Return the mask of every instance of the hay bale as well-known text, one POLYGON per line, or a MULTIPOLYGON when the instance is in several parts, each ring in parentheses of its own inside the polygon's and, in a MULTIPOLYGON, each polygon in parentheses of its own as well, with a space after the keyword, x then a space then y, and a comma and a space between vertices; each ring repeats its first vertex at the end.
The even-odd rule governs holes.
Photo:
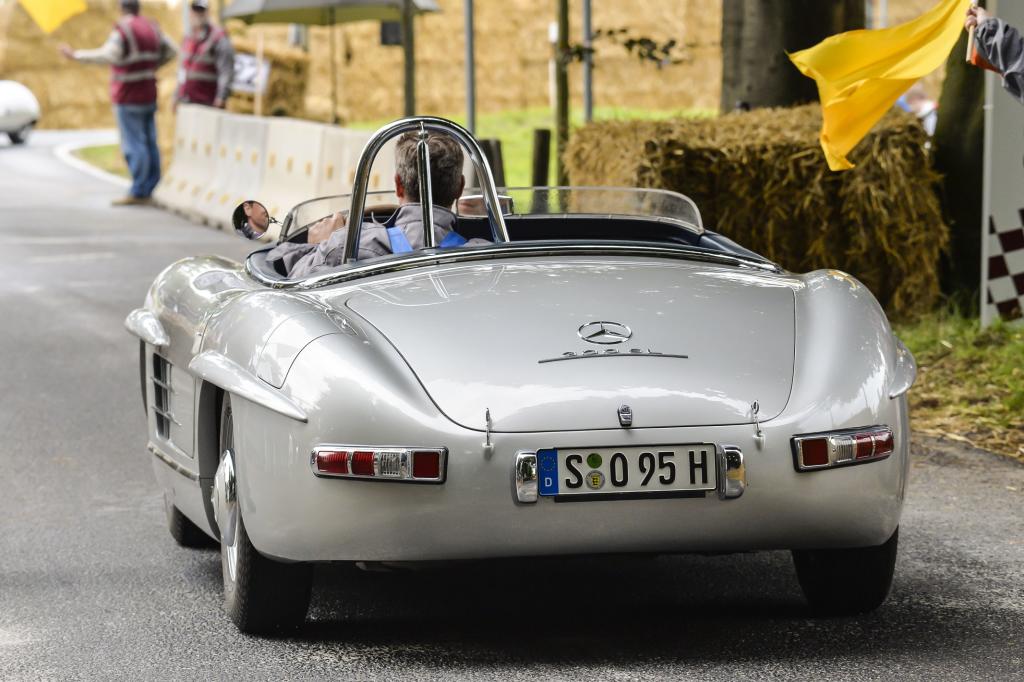
POLYGON ((938 264, 950 237, 935 190, 939 177, 933 170, 926 146, 927 136, 913 117, 897 111, 889 115, 851 155, 858 168, 842 174, 828 171, 819 145, 820 109, 816 105, 787 109, 766 109, 709 120, 617 121, 590 124, 575 132, 565 158, 574 185, 607 185, 652 187, 679 191, 695 199, 707 225, 796 272, 835 267, 849 272, 865 282, 890 313, 907 317, 933 308, 939 297, 938 264))

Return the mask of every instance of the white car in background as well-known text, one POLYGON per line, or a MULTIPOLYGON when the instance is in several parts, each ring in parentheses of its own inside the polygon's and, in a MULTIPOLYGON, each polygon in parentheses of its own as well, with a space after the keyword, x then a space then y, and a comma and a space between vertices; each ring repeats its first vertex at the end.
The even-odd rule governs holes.
POLYGON ((0 133, 6 133, 12 144, 19 145, 25 143, 32 129, 40 117, 40 109, 38 101, 32 92, 25 86, 14 81, 0 80, 0 133))

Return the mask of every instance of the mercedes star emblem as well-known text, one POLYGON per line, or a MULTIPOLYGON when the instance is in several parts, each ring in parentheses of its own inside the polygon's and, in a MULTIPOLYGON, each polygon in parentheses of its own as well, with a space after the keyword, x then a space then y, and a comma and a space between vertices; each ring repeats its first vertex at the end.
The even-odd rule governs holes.
POLYGON ((593 344, 606 345, 620 344, 630 339, 632 335, 631 329, 625 325, 613 322, 592 322, 579 327, 578 334, 583 340, 593 344))

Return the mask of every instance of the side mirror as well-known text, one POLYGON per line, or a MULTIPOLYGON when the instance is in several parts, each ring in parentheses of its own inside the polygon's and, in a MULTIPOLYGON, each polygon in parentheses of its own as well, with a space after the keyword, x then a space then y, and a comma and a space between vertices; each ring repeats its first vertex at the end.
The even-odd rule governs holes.
POLYGON ((265 205, 258 201, 248 199, 237 206, 232 215, 232 223, 235 230, 240 236, 250 240, 258 240, 265 234, 271 224, 279 222, 269 214, 265 205))

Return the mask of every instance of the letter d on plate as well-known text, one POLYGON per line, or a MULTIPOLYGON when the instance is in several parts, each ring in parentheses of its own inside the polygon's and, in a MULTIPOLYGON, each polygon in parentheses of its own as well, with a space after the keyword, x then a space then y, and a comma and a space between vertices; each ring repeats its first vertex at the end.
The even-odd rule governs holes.
POLYGON ((538 467, 539 473, 539 494, 542 496, 555 496, 559 494, 558 470, 557 449, 537 450, 538 467))

